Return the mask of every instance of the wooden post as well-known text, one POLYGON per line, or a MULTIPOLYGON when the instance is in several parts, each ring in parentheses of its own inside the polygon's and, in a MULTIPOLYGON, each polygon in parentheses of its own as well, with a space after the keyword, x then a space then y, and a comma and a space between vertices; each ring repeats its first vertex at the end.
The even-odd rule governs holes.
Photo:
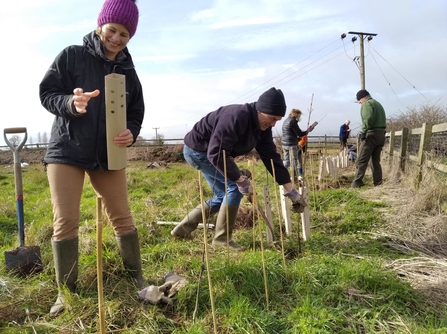
POLYGON ((416 188, 418 188, 420 183, 422 180, 422 176, 423 164, 425 160, 425 152, 430 151, 430 147, 432 131, 432 124, 430 123, 424 123, 422 127, 422 132, 421 136, 419 149, 418 154, 418 159, 417 161, 419 168, 418 174, 416 182, 416 188))
POLYGON ((125 168, 127 165, 127 148, 118 146, 114 143, 113 138, 123 131, 127 129, 126 102, 126 98, 125 75, 113 73, 105 76, 105 91, 106 113, 106 130, 107 144, 108 166, 109 170, 119 170, 125 168))
POLYGON ((401 143, 400 158, 400 169, 403 171, 405 171, 405 161, 407 153, 408 142, 409 138, 409 129, 407 128, 403 128, 402 131, 401 143))
POLYGON ((391 166, 394 162, 394 155, 395 137, 395 131, 391 131, 390 133, 389 142, 389 146, 388 150, 389 156, 389 165, 391 166))

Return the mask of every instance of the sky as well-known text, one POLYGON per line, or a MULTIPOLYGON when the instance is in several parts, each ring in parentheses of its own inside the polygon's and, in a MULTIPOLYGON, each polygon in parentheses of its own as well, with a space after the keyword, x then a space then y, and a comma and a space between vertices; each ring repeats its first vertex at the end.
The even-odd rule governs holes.
MULTIPOLYGON (((303 0, 178 0, 160 1, 138 0, 139 22, 136 34, 127 44, 143 87, 146 110, 140 135, 149 140, 160 134, 166 139, 182 138, 200 118, 224 105, 255 102, 262 93, 271 87, 280 88, 284 93, 288 112, 293 108, 302 109, 303 117, 299 124, 302 130, 315 121, 319 122, 312 135, 338 136, 339 127, 349 119, 354 134, 360 130, 360 105, 356 103, 355 94, 361 87, 360 70, 356 60, 361 54, 359 36, 349 31, 378 35, 364 42, 364 72, 366 88, 384 107, 389 118, 410 109, 429 104, 447 107, 447 0, 359 0, 355 1, 303 0)), ((2 7, 0 14, 0 28, 3 33, 3 50, 0 54, 2 76, 0 129, 26 126, 29 137, 36 143, 38 133, 50 135, 53 116, 40 105, 39 84, 56 55, 67 46, 82 43, 83 36, 94 30, 103 1, 93 0, 21 0, 2 7)), ((272 129, 275 136, 281 133, 282 120, 272 129)), ((4 145, 3 134, 0 138, 0 146, 4 145)))

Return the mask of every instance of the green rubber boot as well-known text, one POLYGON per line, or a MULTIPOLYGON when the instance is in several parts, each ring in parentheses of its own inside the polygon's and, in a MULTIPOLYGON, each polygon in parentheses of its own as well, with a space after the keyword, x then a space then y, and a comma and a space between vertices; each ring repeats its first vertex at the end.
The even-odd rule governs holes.
POLYGON ((59 290, 56 302, 54 304, 50 310, 50 316, 54 317, 61 313, 65 308, 65 299, 62 291, 65 287, 71 292, 75 292, 78 275, 78 236, 72 239, 59 241, 51 240, 56 278, 56 282, 59 290))
POLYGON ((223 246, 224 247, 228 245, 230 248, 236 251, 243 251, 246 249, 244 247, 239 245, 232 240, 232 236, 234 225, 236 218, 239 206, 229 206, 222 204, 220 208, 216 222, 215 236, 212 242, 212 246, 217 247, 223 246), (228 220, 227 217, 227 208, 228 210, 228 220), (227 227, 227 220, 228 222, 228 230, 227 227))
MULTIPOLYGON (((184 218, 180 224, 179 224, 170 232, 172 236, 179 238, 188 239, 192 239, 192 232, 197 229, 198 224, 203 222, 202 215, 202 207, 203 206, 199 205, 189 212, 184 218)), ((205 221, 210 217, 216 213, 211 211, 210 207, 204 202, 205 210, 205 221)))
POLYGON ((130 275, 134 278, 137 285, 140 289, 148 286, 147 282, 143 277, 142 272, 141 259, 139 243, 138 234, 137 230, 134 231, 136 232, 120 236, 116 236, 116 238, 121 256, 123 261, 124 267, 129 271, 130 275))

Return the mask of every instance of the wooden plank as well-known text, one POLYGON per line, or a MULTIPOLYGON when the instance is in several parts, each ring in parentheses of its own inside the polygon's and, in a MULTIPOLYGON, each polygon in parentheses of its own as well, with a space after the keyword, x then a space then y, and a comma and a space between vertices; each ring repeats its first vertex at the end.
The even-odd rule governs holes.
POLYGON ((438 162, 432 161, 430 160, 426 160, 426 164, 431 167, 441 172, 446 173, 447 173, 447 165, 443 164, 441 164, 438 162))
POLYGON ((105 76, 105 90, 106 112, 106 130, 107 144, 108 166, 109 170, 119 170, 125 168, 127 165, 127 147, 120 147, 114 143, 113 138, 123 131, 127 129, 126 112, 126 98, 125 75, 113 73, 105 76))
POLYGON ((433 125, 432 129, 432 133, 443 132, 447 131, 447 123, 443 123, 441 124, 433 125))

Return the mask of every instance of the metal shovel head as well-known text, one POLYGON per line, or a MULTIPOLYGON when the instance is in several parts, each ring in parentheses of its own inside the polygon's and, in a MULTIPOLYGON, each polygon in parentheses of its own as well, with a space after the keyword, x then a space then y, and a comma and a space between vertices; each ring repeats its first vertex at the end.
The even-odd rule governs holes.
POLYGON ((38 272, 42 271, 43 267, 40 254, 40 248, 37 246, 23 246, 12 250, 8 250, 4 252, 6 265, 7 270, 8 270, 23 276, 31 275, 38 272))

